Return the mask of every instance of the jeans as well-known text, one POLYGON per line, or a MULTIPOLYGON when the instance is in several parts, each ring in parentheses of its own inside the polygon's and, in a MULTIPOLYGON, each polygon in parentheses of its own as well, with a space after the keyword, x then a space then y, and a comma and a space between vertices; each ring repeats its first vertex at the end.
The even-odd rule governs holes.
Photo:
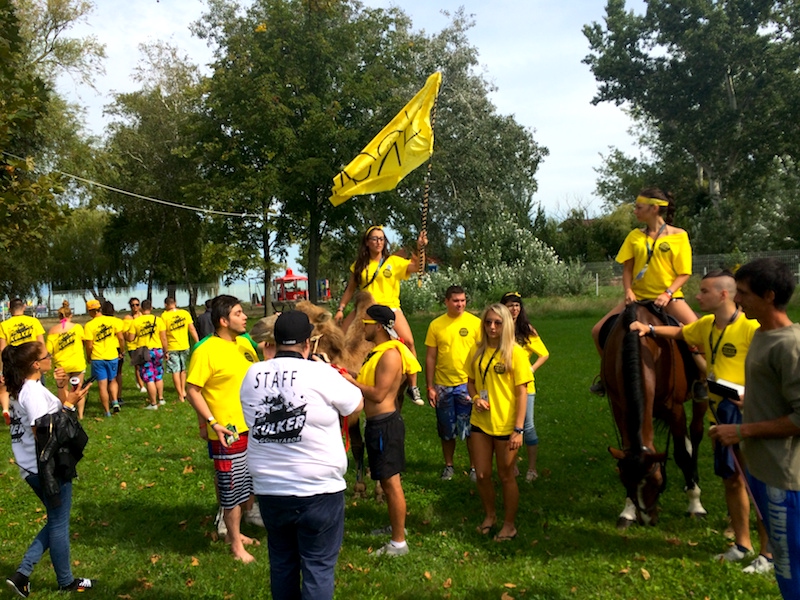
POLYGON ((451 387, 436 385, 438 399, 436 408, 437 422, 437 433, 441 439, 447 441, 459 438, 463 441, 470 435, 470 420, 472 408, 472 404, 468 393, 466 384, 451 387))
POLYGON ((22 574, 30 577, 34 567, 41 559, 45 551, 49 549, 51 561, 56 573, 58 585, 63 586, 70 584, 74 580, 71 569, 70 557, 69 523, 72 498, 72 483, 68 481, 61 484, 60 493, 61 504, 57 507, 51 506, 44 494, 40 484, 38 473, 27 476, 26 481, 43 503, 47 512, 47 521, 29 547, 24 556, 18 570, 22 574))
POLYGON ((268 544, 271 580, 270 585, 273 600, 319 600, 332 599, 334 592, 334 572, 344 535, 344 491, 333 494, 324 494, 308 497, 262 495, 256 496, 268 534, 268 544))
POLYGON ((534 414, 535 394, 527 394, 527 404, 523 428, 524 428, 523 437, 525 445, 530 446, 537 445, 539 440, 534 425, 534 414))

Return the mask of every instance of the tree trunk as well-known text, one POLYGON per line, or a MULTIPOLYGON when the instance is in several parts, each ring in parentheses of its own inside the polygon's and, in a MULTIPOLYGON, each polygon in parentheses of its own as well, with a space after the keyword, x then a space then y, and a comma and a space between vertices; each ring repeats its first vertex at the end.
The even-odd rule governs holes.
POLYGON ((196 308, 198 293, 198 285, 196 284, 188 283, 189 299, 189 305, 188 309, 192 317, 193 322, 197 320, 196 308))
POLYGON ((318 302, 317 285, 317 278, 319 262, 321 241, 320 231, 320 222, 319 213, 315 205, 310 212, 309 221, 308 275, 309 299, 312 303, 318 302))
POLYGON ((269 218, 268 207, 265 207, 262 229, 262 239, 264 270, 264 294, 263 301, 265 317, 274 314, 274 309, 271 300, 270 286, 272 277, 271 260, 271 253, 269 229, 269 218))

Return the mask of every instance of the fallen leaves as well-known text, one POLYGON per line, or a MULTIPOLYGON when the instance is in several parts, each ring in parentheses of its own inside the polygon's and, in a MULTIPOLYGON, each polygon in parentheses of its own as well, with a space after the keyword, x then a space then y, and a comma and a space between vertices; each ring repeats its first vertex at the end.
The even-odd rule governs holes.
POLYGON ((157 554, 153 554, 152 556, 151 554, 150 560, 151 564, 155 565, 161 558, 161 556, 157 554))
POLYGON ((651 577, 650 573, 646 569, 642 568, 640 570, 642 577, 645 581, 649 581, 651 577))
POLYGON ((196 567, 200 565, 199 561, 196 557, 192 556, 191 559, 191 566, 194 567, 196 567))
POLYGON ((194 472, 193 466, 191 465, 186 465, 183 470, 182 474, 185 475, 190 474, 194 472))
POLYGON ((451 578, 447 578, 443 583, 443 588, 448 589, 452 587, 452 580, 451 578))

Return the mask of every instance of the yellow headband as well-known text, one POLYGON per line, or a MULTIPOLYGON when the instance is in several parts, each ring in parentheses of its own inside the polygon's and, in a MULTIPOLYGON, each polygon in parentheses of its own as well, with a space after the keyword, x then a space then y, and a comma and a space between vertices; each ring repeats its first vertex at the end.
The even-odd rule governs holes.
POLYGON ((638 196, 635 203, 652 205, 657 206, 669 206, 669 202, 667 201, 655 198, 651 198, 643 196, 638 196))
POLYGON ((375 226, 371 226, 366 232, 365 236, 367 236, 374 230, 383 230, 383 226, 381 225, 373 225, 375 226))
POLYGON ((365 325, 372 324, 377 324, 377 321, 372 319, 362 319, 362 323, 365 325))

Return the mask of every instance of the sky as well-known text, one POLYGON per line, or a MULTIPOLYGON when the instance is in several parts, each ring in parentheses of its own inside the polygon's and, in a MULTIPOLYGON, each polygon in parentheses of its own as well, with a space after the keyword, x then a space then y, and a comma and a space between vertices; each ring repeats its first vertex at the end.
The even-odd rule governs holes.
MULTIPOLYGON (((400 6, 412 19, 414 27, 432 33, 443 29, 450 21, 443 11, 453 12, 462 6, 476 23, 469 33, 470 43, 477 48, 484 77, 498 89, 490 96, 500 114, 513 115, 519 124, 534 130, 534 139, 549 150, 537 173, 538 190, 533 200, 543 206, 550 217, 564 217, 570 208, 585 207, 591 214, 599 212, 601 203, 594 195, 596 170, 612 146, 631 153, 635 150, 629 131, 632 123, 622 110, 610 104, 591 105, 597 86, 588 66, 581 62, 588 52, 588 44, 582 33, 583 25, 603 19, 605 0, 416 0, 363 0, 370 7, 400 6)), ((96 7, 85 22, 71 30, 73 35, 95 35, 106 48, 105 75, 95 78, 96 91, 63 77, 60 84, 66 94, 85 108, 87 125, 92 132, 101 136, 107 122, 102 107, 111 102, 114 92, 130 92, 139 88, 131 76, 140 57, 139 44, 163 40, 174 44, 200 66, 211 61, 211 52, 204 41, 193 37, 188 27, 204 13, 206 4, 200 0, 95 0, 96 7)), ((628 0, 629 8, 639 9, 645 0, 628 0)))

